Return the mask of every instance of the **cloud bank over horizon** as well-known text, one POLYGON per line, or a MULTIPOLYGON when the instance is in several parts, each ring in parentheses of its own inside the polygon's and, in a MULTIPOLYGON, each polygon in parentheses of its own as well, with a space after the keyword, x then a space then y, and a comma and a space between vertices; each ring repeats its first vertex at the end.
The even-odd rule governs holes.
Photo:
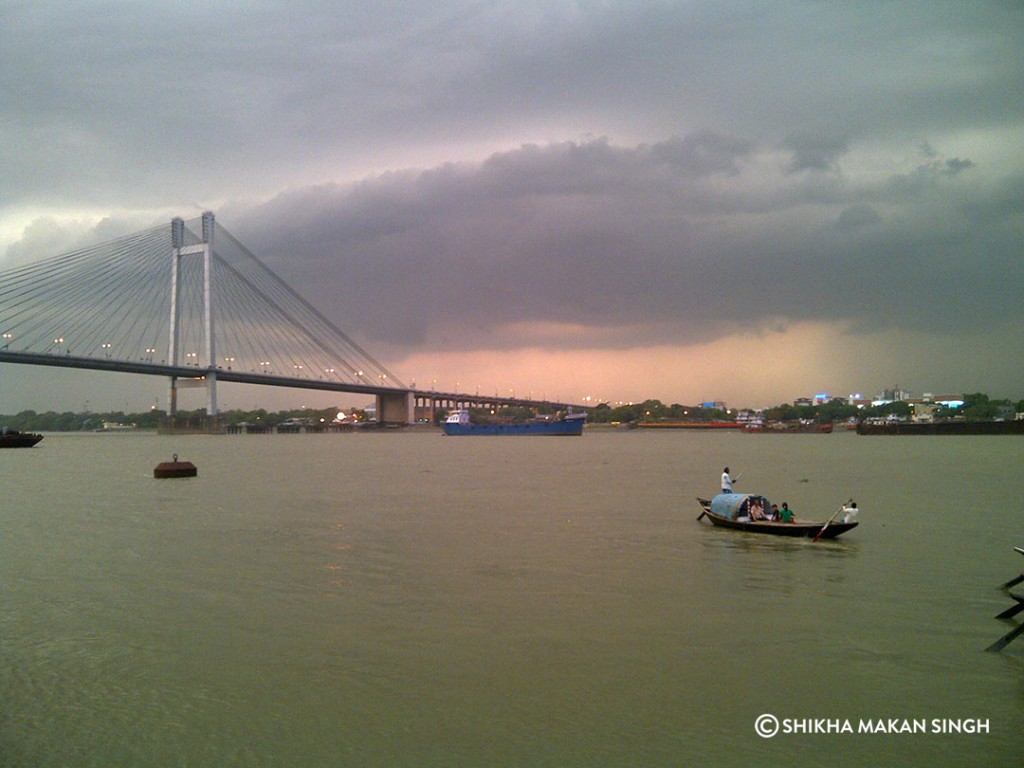
POLYGON ((3 35, 0 57, 14 89, 5 109, 3 160, 10 172, 0 194, 0 270, 211 208, 221 223, 308 300, 406 380, 516 391, 564 390, 559 397, 724 399, 762 406, 824 389, 840 394, 898 384, 913 389, 1024 395, 1021 243, 1024 237, 1024 60, 1024 12, 997 2, 936 13, 932 4, 822 6, 662 2, 625 8, 596 3, 431 4, 399 21, 358 2, 342 13, 309 3, 283 17, 266 9, 233 18, 184 6, 127 12, 107 30, 91 12, 73 30, 65 17, 17 6, 3 35), (180 32, 183 19, 217 39, 203 62, 190 54, 197 40, 180 32), (66 50, 48 41, 56 32, 69 35, 66 50))

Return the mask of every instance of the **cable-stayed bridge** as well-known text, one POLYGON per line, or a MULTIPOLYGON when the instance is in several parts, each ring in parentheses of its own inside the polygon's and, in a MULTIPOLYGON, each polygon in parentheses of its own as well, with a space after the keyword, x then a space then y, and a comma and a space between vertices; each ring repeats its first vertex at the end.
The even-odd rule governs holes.
POLYGON ((207 212, 194 220, 173 219, 169 228, 165 225, 0 273, 0 362, 67 367, 167 377, 169 382, 168 415, 174 421, 180 387, 204 386, 208 395, 207 415, 216 423, 218 381, 374 395, 381 423, 408 423, 440 407, 477 405, 565 407, 569 404, 418 390, 408 386, 274 274, 207 212))

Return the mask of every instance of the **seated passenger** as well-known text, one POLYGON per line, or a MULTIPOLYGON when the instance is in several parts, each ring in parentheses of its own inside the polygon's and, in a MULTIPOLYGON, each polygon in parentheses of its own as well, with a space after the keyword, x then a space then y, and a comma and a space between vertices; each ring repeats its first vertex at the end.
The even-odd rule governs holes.
POLYGON ((772 504, 770 519, 774 521, 780 521, 780 515, 779 506, 776 504, 772 504))
POLYGON ((793 521, 794 516, 792 511, 788 506, 788 502, 783 502, 782 507, 779 513, 781 521, 785 523, 789 523, 793 521))
POLYGON ((750 515, 753 520, 764 520, 765 518, 763 507, 760 500, 752 500, 750 507, 750 515))

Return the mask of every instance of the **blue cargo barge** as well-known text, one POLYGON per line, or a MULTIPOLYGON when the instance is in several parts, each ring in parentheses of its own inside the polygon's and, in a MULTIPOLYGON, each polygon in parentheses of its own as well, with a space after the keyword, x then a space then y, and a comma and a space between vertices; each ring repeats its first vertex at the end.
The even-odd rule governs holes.
POLYGON ((455 436, 478 435, 534 435, 577 436, 582 435, 586 413, 571 413, 561 418, 549 420, 520 423, 504 423, 476 424, 470 423, 468 411, 460 409, 450 414, 441 425, 445 435, 455 436))

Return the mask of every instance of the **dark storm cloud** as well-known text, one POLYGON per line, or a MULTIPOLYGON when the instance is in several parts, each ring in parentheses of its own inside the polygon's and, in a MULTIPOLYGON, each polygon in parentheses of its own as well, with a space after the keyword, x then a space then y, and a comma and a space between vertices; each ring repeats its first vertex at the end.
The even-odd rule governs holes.
POLYGON ((248 194, 265 199, 283 188, 459 157, 459 145, 498 147, 606 135, 634 144, 707 130, 719 135, 750 137, 767 146, 792 137, 816 137, 817 150, 799 139, 793 169, 820 168, 836 158, 835 142, 853 143, 883 136, 915 141, 941 130, 1019 124, 1024 88, 1019 7, 996 3, 934 6, 930 3, 647 3, 638 5, 577 2, 322 3, 294 1, 280 4, 98 3, 7 3, 0 40, 4 122, 0 153, 5 171, 0 200, 3 206, 164 206, 170 202, 199 200, 200 205, 248 194))
POLYGON ((856 204, 843 210, 840 214, 837 223, 837 227, 841 230, 852 230, 874 225, 881 223, 882 219, 874 207, 864 204, 856 204))
POLYGON ((837 162, 848 149, 846 140, 839 138, 821 138, 802 136, 790 136, 782 144, 783 148, 792 152, 792 158, 787 169, 790 173, 794 173, 805 170, 827 171, 837 169, 837 162))
POLYGON ((530 322, 586 326, 591 333, 557 341, 563 344, 635 344, 638 328, 647 342, 709 340, 743 325, 757 327, 778 321, 841 321, 863 329, 889 328, 963 332, 1022 312, 1013 292, 1024 289, 1014 243, 1022 233, 1022 222, 1009 209, 980 234, 968 210, 997 210, 1014 187, 995 199, 966 182, 972 162, 956 160, 962 172, 950 177, 945 160, 928 158, 913 172, 852 189, 832 188, 823 201, 811 167, 804 179, 795 179, 784 157, 766 180, 745 179, 760 155, 751 142, 705 133, 652 145, 621 147, 604 140, 525 147, 470 164, 385 176, 348 186, 315 187, 289 193, 238 217, 237 235, 262 246, 261 254, 278 272, 371 336, 390 344, 483 345, 531 346, 542 342, 527 331, 502 337, 501 326, 530 322))

